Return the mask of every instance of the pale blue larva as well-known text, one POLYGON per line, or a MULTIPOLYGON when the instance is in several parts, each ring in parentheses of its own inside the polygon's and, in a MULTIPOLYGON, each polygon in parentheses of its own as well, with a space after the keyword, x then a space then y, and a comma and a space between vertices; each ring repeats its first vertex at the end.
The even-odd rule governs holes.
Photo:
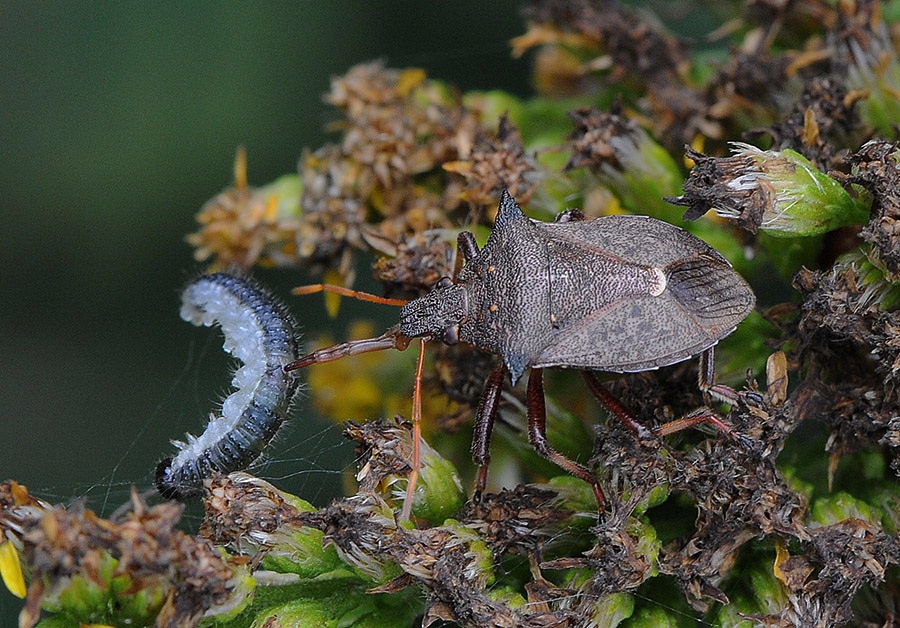
POLYGON ((262 453, 285 419, 299 387, 299 379, 292 373, 285 373, 282 367, 298 359, 299 340, 297 322, 267 291, 251 280, 224 273, 198 276, 186 286, 182 295, 181 318, 196 325, 219 325, 224 336, 223 349, 244 363, 234 374, 232 383, 236 390, 223 401, 220 416, 212 415, 204 432, 198 437, 187 434, 187 442, 173 442, 179 450, 175 456, 161 461, 156 468, 156 487, 164 497, 182 499, 201 493, 204 479, 246 468, 262 453))

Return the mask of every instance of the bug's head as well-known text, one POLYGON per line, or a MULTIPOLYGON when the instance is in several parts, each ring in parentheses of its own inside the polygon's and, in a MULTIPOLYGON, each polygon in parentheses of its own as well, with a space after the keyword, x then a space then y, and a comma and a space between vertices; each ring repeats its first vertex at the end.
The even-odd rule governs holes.
POLYGON ((445 277, 440 280, 431 292, 406 304, 400 311, 399 323, 401 333, 408 338, 430 335, 442 340, 448 344, 455 344, 459 339, 459 328, 466 315, 466 292, 462 286, 445 277))

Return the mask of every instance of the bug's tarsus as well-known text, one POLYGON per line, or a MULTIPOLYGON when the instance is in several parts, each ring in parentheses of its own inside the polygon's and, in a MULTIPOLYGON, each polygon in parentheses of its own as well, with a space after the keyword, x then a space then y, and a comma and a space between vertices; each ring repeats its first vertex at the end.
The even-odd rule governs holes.
POLYGON ((538 453, 572 475, 583 480, 591 485, 596 499, 599 511, 603 512, 606 500, 598 479, 592 471, 580 464, 566 457, 551 447, 547 439, 546 430, 546 413, 544 393, 542 381, 542 369, 532 367, 527 386, 527 408, 529 441, 538 453))

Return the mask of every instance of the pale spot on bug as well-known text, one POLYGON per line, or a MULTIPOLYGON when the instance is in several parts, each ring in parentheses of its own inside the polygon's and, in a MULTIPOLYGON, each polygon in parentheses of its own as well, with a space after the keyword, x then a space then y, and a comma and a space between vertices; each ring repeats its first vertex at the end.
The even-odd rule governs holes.
POLYGON ((651 273, 649 291, 652 296, 659 296, 667 289, 667 280, 665 272, 661 268, 655 267, 650 268, 651 273))

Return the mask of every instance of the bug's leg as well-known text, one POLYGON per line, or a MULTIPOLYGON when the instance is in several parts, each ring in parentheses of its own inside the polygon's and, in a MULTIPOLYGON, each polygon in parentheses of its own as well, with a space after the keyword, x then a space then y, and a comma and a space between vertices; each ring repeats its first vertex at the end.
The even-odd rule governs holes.
POLYGON ((706 407, 702 407, 680 418, 670 421, 659 426, 652 431, 659 436, 663 436, 680 431, 701 423, 707 423, 713 426, 727 436, 741 443, 746 447, 750 448, 754 444, 752 440, 740 433, 736 431, 727 423, 720 418, 715 412, 706 407))
POLYGON ((407 490, 401 513, 401 521, 409 521, 421 462, 421 428, 420 424, 421 416, 421 395, 422 375, 424 362, 425 346, 428 338, 421 338, 414 387, 412 419, 413 427, 413 454, 412 469, 409 476, 407 490))
POLYGON ((578 209, 567 209, 558 214, 553 221, 559 223, 563 223, 578 222, 586 220, 586 217, 582 211, 578 209))
POLYGON ((599 510, 603 511, 606 500, 604 494, 597 478, 591 471, 582 465, 565 457, 550 446, 546 434, 546 412, 542 378, 542 369, 533 368, 530 374, 527 387, 527 405, 529 441, 538 453, 572 475, 583 480, 592 486, 599 510))
MULTIPOLYGON (((708 423, 726 435, 750 447, 753 443, 745 436, 737 432, 710 408, 702 407, 678 419, 663 424, 653 430, 655 434, 662 436, 683 430, 701 423, 708 423)), ((736 405, 740 398, 738 393, 730 387, 715 383, 715 372, 714 351, 712 347, 701 353, 699 371, 699 387, 702 392, 717 400, 732 405, 736 405)))
POLYGON ((327 292, 350 297, 360 300, 370 302, 389 305, 400 306, 406 305, 409 301, 398 299, 392 299, 378 296, 330 284, 310 284, 292 289, 292 294, 299 295, 313 294, 319 292, 327 292))
POLYGON ((699 386, 700 390, 716 400, 733 405, 738 403, 738 393, 730 387, 715 383, 715 356, 714 347, 710 347, 700 355, 700 362, 698 375, 699 379, 699 386))
POLYGON ((462 231, 457 238, 458 258, 461 256, 464 261, 468 263, 479 254, 479 249, 474 236, 470 231, 462 231))
POLYGON ((475 417, 473 437, 471 451, 474 462, 479 468, 473 497, 473 501, 479 501, 486 485, 488 467, 490 459, 490 442, 506 369, 501 360, 491 372, 481 396, 475 417))
POLYGON ((762 402, 762 397, 756 393, 752 392, 739 393, 730 387, 715 382, 715 358, 714 347, 710 347, 700 355, 699 376, 699 387, 701 391, 708 394, 712 398, 730 405, 737 405, 742 394, 748 399, 758 402, 762 402))
POLYGON ((640 439, 648 439, 653 438, 653 432, 637 420, 630 411, 625 408, 623 404, 610 393, 606 389, 597 379, 595 375, 589 371, 582 371, 583 375, 589 388, 600 403, 608 412, 612 414, 640 439))

